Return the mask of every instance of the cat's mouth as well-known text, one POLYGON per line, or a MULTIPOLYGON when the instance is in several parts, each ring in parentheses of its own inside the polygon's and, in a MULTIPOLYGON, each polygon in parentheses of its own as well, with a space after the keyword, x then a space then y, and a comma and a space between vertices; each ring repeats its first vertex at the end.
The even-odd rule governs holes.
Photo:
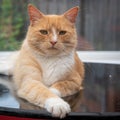
POLYGON ((52 46, 53 47, 49 47, 48 50, 58 50, 56 47, 52 46))

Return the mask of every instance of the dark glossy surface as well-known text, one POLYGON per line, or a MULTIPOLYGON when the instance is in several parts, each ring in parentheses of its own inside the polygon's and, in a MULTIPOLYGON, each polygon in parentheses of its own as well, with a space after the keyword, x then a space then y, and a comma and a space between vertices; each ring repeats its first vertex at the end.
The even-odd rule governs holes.
MULTIPOLYGON (((75 95, 65 98, 64 99, 68 101, 70 103, 72 110, 72 112, 113 112, 120 112, 120 65, 101 64, 93 64, 87 63, 85 64, 86 72, 86 76, 83 85, 84 89, 75 95)), ((3 107, 14 108, 32 110, 40 110, 40 108, 31 104, 24 100, 18 98, 10 92, 9 88, 5 85, 2 85, 7 83, 10 88, 11 84, 11 78, 7 76, 4 76, 0 75, 0 106, 3 107)))

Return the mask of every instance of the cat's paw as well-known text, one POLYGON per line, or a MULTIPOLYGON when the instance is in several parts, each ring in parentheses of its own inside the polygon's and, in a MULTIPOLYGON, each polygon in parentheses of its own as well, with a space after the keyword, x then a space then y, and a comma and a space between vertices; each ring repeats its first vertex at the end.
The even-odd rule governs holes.
POLYGON ((60 98, 50 98, 48 99, 47 99, 45 103, 45 107, 49 113, 50 112, 52 115, 52 116, 57 117, 64 118, 66 115, 67 114, 71 111, 69 104, 60 98))

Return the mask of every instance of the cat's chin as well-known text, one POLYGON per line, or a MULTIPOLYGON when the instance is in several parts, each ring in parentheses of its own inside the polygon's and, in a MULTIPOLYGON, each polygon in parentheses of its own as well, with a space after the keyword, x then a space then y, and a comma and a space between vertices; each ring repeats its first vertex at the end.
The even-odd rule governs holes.
POLYGON ((68 55, 58 50, 57 51, 54 49, 49 49, 47 50, 43 53, 44 52, 40 53, 42 52, 39 52, 39 55, 47 57, 56 57, 59 56, 57 57, 62 56, 68 55))
POLYGON ((50 47, 50 48, 47 49, 53 51, 58 51, 58 49, 54 47, 50 47))
POLYGON ((47 47, 49 48, 35 49, 31 49, 35 51, 33 52, 36 53, 38 55, 48 57, 62 56, 65 56, 69 54, 73 51, 74 51, 74 49, 70 49, 70 48, 65 49, 61 47, 47 47))
POLYGON ((62 49, 60 49, 56 47, 48 47, 48 49, 47 47, 45 51, 44 49, 44 53, 46 53, 43 55, 48 56, 58 56, 62 54, 62 49))
POLYGON ((37 55, 48 57, 57 56, 61 56, 62 53, 58 50, 56 49, 46 49, 48 50, 40 51, 42 50, 38 51, 34 51, 34 53, 39 54, 37 55))
POLYGON ((59 51, 54 50, 52 49, 51 51, 51 49, 47 52, 46 52, 45 56, 51 57, 54 56, 61 56, 63 54, 59 51))

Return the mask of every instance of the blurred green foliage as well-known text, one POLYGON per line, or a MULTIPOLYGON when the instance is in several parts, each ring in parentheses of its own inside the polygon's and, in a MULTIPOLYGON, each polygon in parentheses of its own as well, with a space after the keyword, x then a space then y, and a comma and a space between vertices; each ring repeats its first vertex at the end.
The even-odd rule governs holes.
POLYGON ((20 46, 23 39, 24 39, 25 35, 25 33, 26 33, 24 29, 25 29, 26 15, 25 16, 26 10, 25 12, 26 8, 27 3, 26 3, 22 0, 18 1, 12 0, 1 0, 0 3, 0 51, 3 50, 1 51, 10 50, 15 50, 19 49, 20 46))

